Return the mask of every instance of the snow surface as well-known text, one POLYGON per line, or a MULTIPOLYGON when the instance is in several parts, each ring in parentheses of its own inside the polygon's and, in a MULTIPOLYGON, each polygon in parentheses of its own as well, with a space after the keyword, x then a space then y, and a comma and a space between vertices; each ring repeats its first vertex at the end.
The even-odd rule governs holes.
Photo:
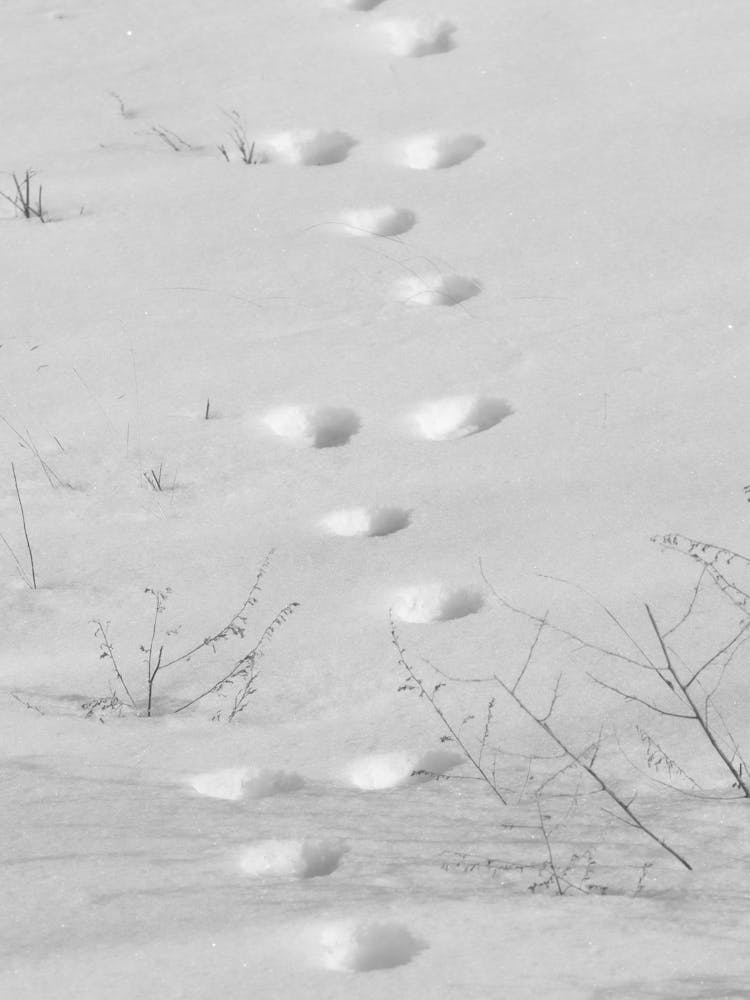
MULTIPOLYGON (((0 364, 1 532, 2 885, 0 994, 19 1000, 89 1000, 396 997, 713 1000, 748 997, 750 842, 747 809, 692 731, 596 685, 590 675, 627 688, 633 672, 570 636, 633 655, 634 646, 603 608, 613 609, 641 648, 660 655, 642 605, 673 625, 690 605, 697 567, 649 539, 672 530, 748 552, 748 205, 750 201, 750 11, 742 0, 453 0, 438 9, 422 0, 221 0, 217 3, 8 0, 4 3, 0 192, 32 169, 49 220, 24 219, 0 198, 2 253, 0 364), (691 873, 563 774, 560 796, 542 792, 560 762, 495 681, 523 670, 538 624, 508 610, 503 600, 569 630, 540 640, 521 688, 541 717, 562 671, 554 718, 579 750, 601 738, 600 760, 618 789, 693 866, 691 873), (246 706, 229 722, 238 682, 191 704, 252 648, 270 625, 246 706), (553 894, 535 794, 546 811, 554 857, 592 891, 553 894), (508 800, 502 805, 449 734, 452 727, 508 800), (159 666, 151 718, 144 717, 147 651, 159 666), (21 494, 38 587, 27 586, 31 571, 11 463, 21 494), (244 618, 235 619, 269 550, 273 552, 244 618), (117 686, 102 628, 136 705, 117 686), (424 692, 407 676, 391 628, 424 692), (656 736, 680 769, 653 749, 656 736)), ((720 602, 695 601, 679 656, 700 663, 732 636, 740 613, 720 602)), ((746 646, 724 670, 718 707, 741 747, 750 745, 746 646)))

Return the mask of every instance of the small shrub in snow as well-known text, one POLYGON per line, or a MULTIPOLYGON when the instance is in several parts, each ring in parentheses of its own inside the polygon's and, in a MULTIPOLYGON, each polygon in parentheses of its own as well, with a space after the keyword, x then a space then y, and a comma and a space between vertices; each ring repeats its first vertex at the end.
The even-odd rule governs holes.
MULTIPOLYGON (((579 676, 581 656, 588 653, 596 659, 587 675, 608 698, 613 695, 643 715, 644 710, 660 726, 644 725, 640 716, 635 726, 639 754, 645 758, 645 771, 632 761, 615 730, 610 741, 615 763, 624 761, 641 772, 656 788, 713 799, 743 801, 750 798, 750 778, 747 761, 727 719, 734 706, 720 691, 728 670, 750 637, 750 558, 728 549, 675 534, 652 539, 665 549, 685 555, 700 567, 684 612, 669 624, 646 603, 644 621, 648 636, 642 641, 605 605, 599 605, 627 645, 594 640, 512 604, 483 579, 501 608, 526 620, 534 631, 521 668, 465 679, 453 678, 436 669, 436 683, 420 677, 410 664, 393 625, 391 638, 406 676, 400 690, 415 691, 439 718, 444 734, 441 741, 455 744, 500 804, 518 806, 533 793, 537 810, 539 838, 547 853, 533 890, 551 889, 561 895, 568 891, 603 891, 593 878, 594 855, 588 856, 588 846, 574 851, 569 861, 557 862, 552 835, 561 825, 549 825, 547 802, 569 800, 577 809, 580 801, 605 802, 605 811, 651 841, 690 871, 688 860, 652 828, 623 774, 601 753, 605 745, 604 727, 584 746, 567 734, 561 698, 562 669, 545 699, 531 676, 533 660, 554 650, 554 662, 574 644, 579 676), (528 754, 528 773, 519 786, 513 776, 508 756, 490 741, 502 704, 515 709, 548 748, 528 754), (442 702, 445 687, 463 682, 494 689, 480 711, 456 722, 442 702), (724 776, 725 785, 709 777, 702 785, 678 763, 668 744, 687 726, 687 746, 693 753, 693 767, 724 776), (550 768, 544 761, 560 761, 539 785, 539 775, 550 768), (579 776, 575 789, 563 787, 573 774, 579 776)), ((634 891, 640 891, 645 879, 645 867, 634 891)))
POLYGON ((266 162, 266 158, 260 153, 256 153, 256 144, 248 138, 245 126, 240 115, 236 110, 224 113, 232 125, 228 134, 230 142, 230 149, 224 144, 219 144, 217 148, 225 160, 230 164, 237 156, 241 162, 247 165, 258 165, 266 162))
MULTIPOLYGON (((110 707, 121 713, 122 707, 139 715, 151 716, 154 706, 154 689, 157 676, 176 665, 189 663, 202 654, 216 651, 217 644, 245 639, 249 611, 257 602, 261 588, 260 584, 270 564, 271 552, 263 561, 254 582, 240 608, 223 627, 174 656, 166 650, 177 629, 160 632, 160 621, 171 591, 146 588, 145 593, 153 598, 154 608, 148 641, 140 646, 145 671, 145 689, 140 697, 133 693, 131 671, 124 671, 121 667, 110 636, 110 622, 94 619, 95 635, 99 639, 100 659, 108 662, 115 678, 115 688, 110 697, 110 707)), ((213 718, 231 721, 246 708, 250 698, 256 691, 255 685, 259 672, 258 662, 271 638, 300 605, 296 602, 291 602, 282 608, 265 628, 251 648, 234 659, 228 669, 223 668, 220 677, 186 702, 172 709, 173 713, 179 713, 211 696, 230 700, 215 711, 213 718)), ((107 699, 96 699, 96 709, 106 708, 107 699)))
POLYGON ((15 190, 10 194, 0 191, 0 196, 12 205, 21 216, 28 219, 37 219, 44 224, 47 220, 42 201, 42 185, 37 185, 35 191, 32 187, 31 181, 35 175, 34 171, 26 169, 24 176, 19 179, 15 172, 11 175, 15 190))

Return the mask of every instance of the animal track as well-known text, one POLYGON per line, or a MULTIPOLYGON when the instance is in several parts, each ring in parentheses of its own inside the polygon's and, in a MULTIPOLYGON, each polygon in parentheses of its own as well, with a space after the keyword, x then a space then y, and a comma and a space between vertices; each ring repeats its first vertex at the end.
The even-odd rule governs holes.
POLYGON ((433 750, 419 756, 405 751, 365 755, 352 761, 346 772, 347 779, 354 787, 368 791, 382 790, 425 781, 434 775, 442 774, 464 762, 465 758, 454 751, 440 750, 433 750), (414 772, 430 772, 423 774, 418 774, 414 772))
POLYGON ((408 588, 396 594, 392 607, 394 615, 403 622, 422 624, 457 619, 479 611, 484 603, 481 593, 470 587, 453 587, 439 583, 408 588))
POLYGON ((348 847, 337 841, 278 840, 262 840, 246 847, 242 853, 239 864, 245 874, 255 877, 261 877, 270 875, 287 876, 304 879, 327 876, 337 869, 348 847))
POLYGON ((454 306, 480 293, 481 287, 477 282, 470 278, 456 274, 424 278, 413 276, 403 279, 398 286, 398 297, 405 302, 420 305, 435 306, 454 306))
POLYGON ((455 26, 449 22, 425 18, 420 19, 393 19, 385 22, 378 26, 378 30, 384 34, 391 52, 397 56, 420 57, 448 52, 456 46, 452 37, 456 30, 455 26))
POLYGON ((388 237, 400 235, 411 229, 416 224, 416 216, 411 210, 389 206, 383 206, 368 209, 354 210, 347 213, 342 217, 341 224, 351 236, 375 236, 388 237))
POLYGON ((297 790, 304 786, 304 779, 296 773, 264 769, 255 769, 248 767, 237 767, 191 776, 188 780, 189 785, 199 794, 214 798, 236 801, 246 797, 253 798, 261 798, 297 790))
POLYGON ((293 165, 316 166, 332 165, 346 159, 351 149, 357 144, 356 140, 343 131, 298 130, 284 132, 267 138, 259 143, 259 154, 269 161, 293 165))
POLYGON ((324 930, 321 940, 324 957, 324 965, 331 970, 364 972, 397 967, 406 964, 428 945, 413 936, 406 926, 397 922, 389 921, 381 923, 342 923, 329 926, 324 930))
POLYGON ((345 537, 367 536, 372 537, 386 536, 407 527, 410 522, 409 512, 397 507, 382 507, 374 508, 356 507, 358 508, 341 509, 333 511, 325 517, 321 523, 325 530, 332 534, 345 537))
POLYGON ((514 413, 507 401, 492 397, 466 395, 435 400, 426 404, 416 413, 414 418, 421 436, 429 440, 439 441, 456 439, 485 431, 514 413))
POLYGON ((359 431, 362 422, 359 417, 352 409, 327 406, 308 408, 298 406, 277 408, 266 415, 264 422, 275 434, 294 442, 318 448, 337 447, 348 443, 351 437, 359 431))
POLYGON ((427 170, 432 169, 442 169, 454 166, 468 159, 485 145, 484 140, 474 134, 464 134, 453 137, 449 137, 436 134, 427 134, 413 137, 404 144, 402 160, 404 165, 413 169, 427 170))

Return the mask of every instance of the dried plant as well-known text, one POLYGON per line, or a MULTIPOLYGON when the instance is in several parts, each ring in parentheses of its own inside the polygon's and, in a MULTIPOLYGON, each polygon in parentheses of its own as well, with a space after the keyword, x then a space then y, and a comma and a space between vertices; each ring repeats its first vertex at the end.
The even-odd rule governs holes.
POLYGON ((0 197, 12 204, 19 214, 28 219, 37 219, 43 223, 48 221, 42 202, 42 185, 37 185, 36 191, 32 190, 32 180, 35 176, 35 172, 27 169, 24 175, 19 179, 15 173, 11 174, 14 185, 14 192, 10 194, 0 191, 0 197))
MULTIPOLYGON (((145 592, 153 599, 154 607, 148 641, 140 645, 145 673, 145 694, 141 699, 134 697, 119 663, 110 634, 110 622, 94 619, 95 635, 99 640, 100 658, 108 662, 115 677, 117 704, 121 705, 120 695, 124 696, 126 706, 139 714, 150 716, 154 709, 154 689, 156 678, 164 671, 177 665, 190 663, 200 654, 210 651, 215 654, 220 644, 245 638, 250 610, 257 604, 261 590, 261 582, 269 567, 272 554, 270 551, 261 564, 253 584, 238 611, 220 628, 180 653, 170 656, 166 647, 180 629, 161 630, 160 624, 171 590, 146 588, 145 592)), ((252 695, 259 672, 259 660, 273 635, 294 613, 299 606, 298 602, 290 602, 281 609, 264 629, 251 648, 232 660, 230 667, 224 670, 219 678, 189 700, 172 709, 174 713, 182 712, 212 695, 223 699, 230 695, 232 699, 229 709, 220 707, 212 717, 231 721, 245 709, 252 695)))

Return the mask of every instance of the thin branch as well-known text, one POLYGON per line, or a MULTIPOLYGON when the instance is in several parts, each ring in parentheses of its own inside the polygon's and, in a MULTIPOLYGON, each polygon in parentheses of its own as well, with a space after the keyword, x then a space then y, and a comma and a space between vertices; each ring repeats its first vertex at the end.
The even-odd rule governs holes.
MULTIPOLYGON (((274 633, 299 606, 299 602, 291 602, 280 610, 271 622, 264 630, 255 645, 248 653, 244 654, 224 676, 201 693, 175 710, 175 714, 183 711, 210 695, 219 691, 238 677, 247 675, 248 670, 252 670, 256 659, 261 653, 262 647, 274 633)), ((171 663, 178 662, 174 659, 171 663)), ((169 666, 169 663, 162 666, 169 666)))
POLYGON ((115 658, 114 649, 107 632, 106 627, 100 619, 94 619, 94 623, 97 627, 95 634, 101 637, 101 658, 105 658, 109 659, 116 677, 126 694, 132 708, 137 709, 136 703, 129 690, 115 658))
POLYGON ((678 622, 664 633, 665 638, 667 638, 681 627, 689 617, 697 600, 702 582, 707 572, 707 566, 704 564, 701 569, 698 579, 694 588, 688 608, 678 622))
POLYGON ((529 718, 547 734, 551 740, 584 770, 593 780, 602 792, 608 796, 617 806, 626 818, 626 822, 635 827, 655 842, 688 870, 692 870, 692 865, 674 849, 670 846, 658 835, 643 823, 631 809, 632 801, 628 803, 613 790, 595 768, 569 747, 558 735, 547 722, 540 720, 512 690, 496 675, 495 679, 500 686, 513 700, 522 711, 529 718))
POLYGON ((681 692, 709 742, 737 783, 745 796, 750 799, 750 785, 724 751, 720 745, 712 729, 705 718, 701 713, 690 692, 680 679, 672 663, 669 651, 649 606, 645 605, 647 613, 654 631, 660 644, 667 668, 681 692))
POLYGON ((558 895, 562 896, 565 894, 561 884, 554 858, 551 845, 538 795, 536 796, 536 805, 539 818, 539 825, 545 845, 547 851, 549 868, 555 883, 558 895))
POLYGON ((11 555, 15 563, 20 576, 29 589, 34 589, 15 552, 3 534, 0 533, 0 539, 6 547, 11 555))
POLYGON ((14 464, 11 462, 12 473, 17 497, 20 510, 24 535, 29 556, 31 573, 32 589, 37 590, 37 585, 34 558, 27 528, 25 513, 21 497, 16 475, 14 464))
POLYGON ((537 645, 544 629, 546 625, 549 612, 547 611, 543 617, 539 622, 536 634, 529 648, 526 659, 518 676, 513 686, 513 692, 517 689, 525 673, 531 662, 537 645))
POLYGON ((480 759, 475 757, 463 740, 460 734, 451 723, 435 699, 434 694, 430 692, 416 675, 413 668, 406 658, 406 651, 401 645, 395 623, 391 615, 390 622, 390 628, 392 643, 398 655, 398 663, 407 673, 412 683, 419 691, 421 697, 425 698, 448 732, 486 784, 503 805, 507 805, 507 801, 491 777, 483 768, 480 759))
POLYGON ((557 633, 575 641, 583 648, 591 650, 646 670, 654 670, 658 669, 649 661, 644 663, 618 651, 591 643, 575 633, 551 622, 546 617, 541 617, 514 605, 500 594, 495 588, 486 575, 482 562, 480 557, 479 562, 480 573, 489 590, 498 602, 508 610, 538 624, 544 623, 546 627, 557 633))
POLYGON ((561 577, 544 574, 536 574, 542 578, 548 579, 554 582, 562 583, 575 589, 584 594, 601 608, 610 619, 646 661, 650 666, 654 666, 650 658, 637 641, 612 611, 585 588, 578 584, 561 577))
POLYGON ((257 595, 260 591, 260 583, 270 564, 275 549, 271 549, 264 558, 256 575, 255 580, 245 600, 240 608, 222 628, 184 652, 162 664, 162 669, 170 667, 179 662, 188 660, 199 651, 209 646, 214 646, 217 641, 227 638, 231 634, 243 636, 246 622, 244 616, 247 610, 257 602, 257 595))
POLYGON ((643 705, 656 713, 660 715, 688 720, 694 720, 694 715, 672 712, 667 710, 633 694, 622 690, 601 680, 589 672, 588 676, 598 685, 617 694, 627 701, 633 701, 643 705))
POLYGON ((688 688, 695 682, 704 670, 714 663, 717 659, 731 648, 750 628, 750 620, 743 625, 743 626, 728 643, 720 649, 711 657, 700 666, 686 683, 684 687, 688 688))

